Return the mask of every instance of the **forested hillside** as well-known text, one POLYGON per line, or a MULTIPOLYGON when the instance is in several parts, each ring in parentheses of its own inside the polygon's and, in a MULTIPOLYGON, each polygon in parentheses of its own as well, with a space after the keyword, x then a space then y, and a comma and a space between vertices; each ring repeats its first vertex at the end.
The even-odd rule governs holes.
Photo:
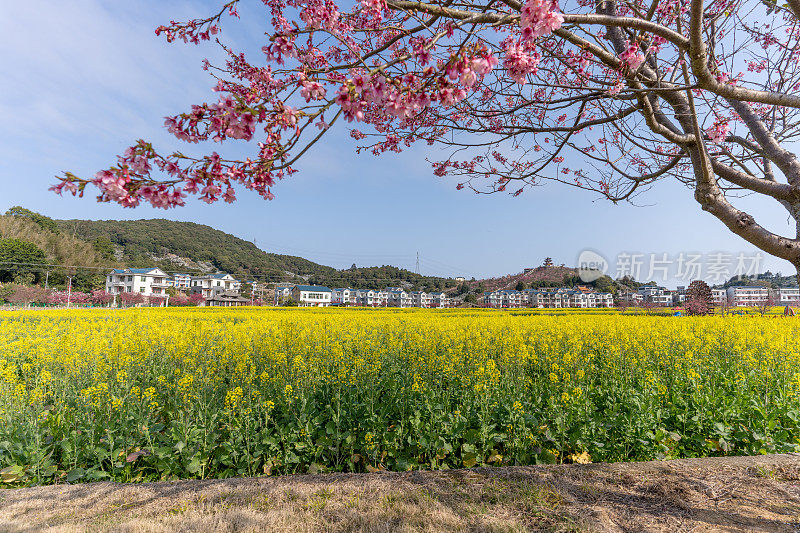
POLYGON ((145 220, 104 220, 100 221, 80 220, 57 220, 59 227, 89 241, 106 238, 118 253, 118 258, 128 266, 144 266, 157 265, 169 271, 187 271, 218 270, 229 272, 243 278, 254 277, 271 281, 291 280, 295 274, 300 276, 334 274, 336 269, 314 263, 303 258, 285 255, 266 253, 252 243, 205 225, 161 219, 145 220))
POLYGON ((436 277, 423 276, 392 266, 369 267, 340 270, 299 257, 265 252, 252 243, 206 225, 162 219, 144 220, 106 220, 100 221, 78 220, 56 220, 61 231, 95 244, 98 249, 107 249, 106 254, 114 254, 118 261, 130 267, 138 267, 156 265, 169 272, 184 271, 189 273, 201 271, 218 270, 229 272, 241 279, 253 279, 268 282, 284 281, 313 283, 335 287, 341 286, 362 287, 383 287, 389 285, 402 285, 410 288, 443 289, 455 286, 454 281, 436 277))
POLYGON ((67 276, 74 276, 74 286, 83 290, 102 285, 106 269, 118 265, 112 256, 105 256, 96 249, 94 245, 70 233, 62 231, 55 221, 43 215, 18 207, 13 207, 0 217, 0 281, 15 281, 23 283, 46 283, 52 287, 65 286, 67 276))

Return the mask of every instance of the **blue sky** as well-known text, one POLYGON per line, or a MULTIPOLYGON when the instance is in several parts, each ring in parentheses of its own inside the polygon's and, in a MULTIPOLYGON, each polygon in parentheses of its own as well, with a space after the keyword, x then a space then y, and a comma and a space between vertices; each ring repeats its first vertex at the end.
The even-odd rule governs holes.
MULTIPOLYGON (((166 43, 152 32, 160 24, 210 13, 214 2, 150 1, 125 2, 86 0, 66 2, 29 0, 7 4, 0 22, 0 62, 4 76, 0 111, 0 211, 19 204, 55 218, 129 219, 162 217, 208 224, 254 242, 267 251, 299 255, 332 266, 391 264, 413 269, 419 251, 422 273, 482 277, 510 273, 540 264, 546 255, 572 266, 583 249, 596 249, 611 262, 611 275, 619 252, 645 253, 644 279, 650 252, 674 258, 681 252, 753 254, 755 249, 735 236, 711 216, 700 211, 689 190, 663 182, 639 200, 640 206, 613 206, 592 194, 555 184, 530 190, 516 199, 506 195, 479 195, 455 189, 456 181, 434 177, 425 157, 437 158, 436 149, 418 148, 399 155, 357 155, 344 129, 331 136, 299 165, 301 172, 275 186, 276 199, 270 202, 240 191, 238 203, 207 205, 194 200, 183 209, 166 211, 143 207, 132 210, 87 199, 59 198, 46 190, 63 169, 86 177, 114 162, 114 156, 139 137, 154 141, 161 149, 179 146, 162 128, 163 117, 185 110, 190 104, 212 99, 212 81, 201 68, 201 59, 219 57, 215 48, 166 43)), ((261 10, 246 11, 243 22, 228 22, 222 37, 247 51, 259 48, 261 10)), ((759 199, 745 199, 743 205, 771 229, 789 234, 790 225, 781 210, 759 199)), ((762 267, 792 273, 789 263, 765 258, 762 267)), ((229 146, 233 153, 247 153, 241 146, 229 146)), ((671 274, 666 285, 679 284, 671 274)))

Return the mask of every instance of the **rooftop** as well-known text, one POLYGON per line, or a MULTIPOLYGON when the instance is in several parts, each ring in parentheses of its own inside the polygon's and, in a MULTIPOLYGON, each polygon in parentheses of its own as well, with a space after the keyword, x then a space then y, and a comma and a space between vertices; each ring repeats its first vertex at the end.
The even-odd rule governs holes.
POLYGON ((324 286, 306 285, 295 285, 296 288, 301 291, 306 291, 327 292, 332 292, 330 288, 324 286))

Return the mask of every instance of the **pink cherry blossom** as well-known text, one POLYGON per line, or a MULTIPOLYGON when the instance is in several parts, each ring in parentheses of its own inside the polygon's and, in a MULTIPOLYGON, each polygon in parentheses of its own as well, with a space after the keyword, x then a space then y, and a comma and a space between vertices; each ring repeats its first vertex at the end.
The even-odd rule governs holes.
POLYGON ((636 71, 645 60, 645 57, 637 43, 632 43, 627 40, 625 42, 626 48, 619 56, 625 66, 626 65, 632 71, 636 71))
POLYGON ((706 129, 706 133, 707 133, 712 142, 719 144, 723 143, 727 137, 730 130, 730 126, 728 121, 721 120, 717 120, 712 126, 706 129))

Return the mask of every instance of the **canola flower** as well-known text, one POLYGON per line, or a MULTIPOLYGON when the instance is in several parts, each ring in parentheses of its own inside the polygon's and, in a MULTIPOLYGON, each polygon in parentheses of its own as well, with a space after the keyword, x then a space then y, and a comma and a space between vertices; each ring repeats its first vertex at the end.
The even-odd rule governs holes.
POLYGON ((626 460, 800 451, 800 321, 792 318, 623 316, 609 311, 550 316, 542 313, 481 310, 239 308, 235 309, 155 309, 0 312, 0 482, 29 484, 108 479, 126 481, 328 471, 400 470, 470 466, 626 460))

